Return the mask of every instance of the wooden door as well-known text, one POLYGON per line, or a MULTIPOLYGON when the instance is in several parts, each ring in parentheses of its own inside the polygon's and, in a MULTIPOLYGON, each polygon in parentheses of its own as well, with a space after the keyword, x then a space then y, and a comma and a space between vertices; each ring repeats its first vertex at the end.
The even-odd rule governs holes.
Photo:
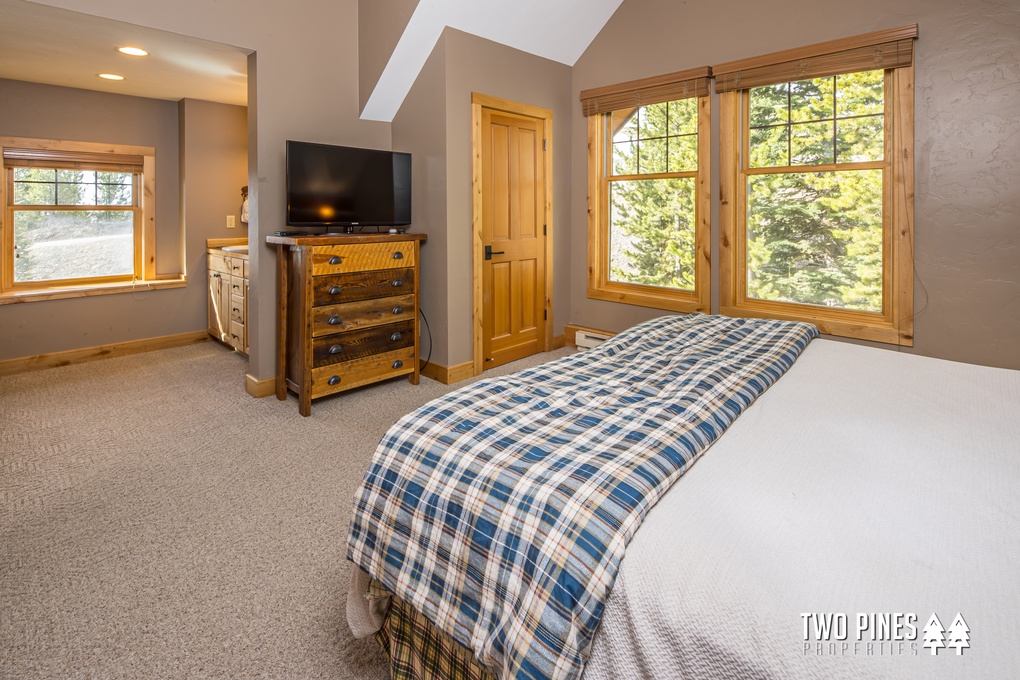
POLYGON ((483 108, 481 131, 482 190, 483 299, 482 312, 482 347, 485 369, 498 366, 545 349, 546 306, 545 235, 546 198, 545 123, 543 119, 516 115, 483 108))

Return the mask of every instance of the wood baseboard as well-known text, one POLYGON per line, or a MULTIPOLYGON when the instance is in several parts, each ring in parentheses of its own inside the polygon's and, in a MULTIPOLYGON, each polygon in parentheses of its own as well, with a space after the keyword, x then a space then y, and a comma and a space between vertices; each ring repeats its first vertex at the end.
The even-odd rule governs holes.
POLYGON ((166 349, 209 341, 210 337, 206 330, 117 343, 5 360, 0 361, 0 376, 51 368, 151 351, 166 349))
POLYGON ((246 374, 245 379, 245 391, 250 395, 256 398, 262 398, 274 395, 276 394, 276 378, 274 377, 260 380, 255 378, 250 374, 246 374))
POLYGON ((564 331, 565 345, 576 348, 577 346, 575 340, 577 331, 582 331, 611 336, 617 333, 589 327, 573 324, 565 324, 564 331))
POLYGON ((435 363, 430 363, 422 368, 421 375, 445 384, 452 384, 473 377, 473 362, 466 362, 461 364, 450 367, 443 366, 435 363))

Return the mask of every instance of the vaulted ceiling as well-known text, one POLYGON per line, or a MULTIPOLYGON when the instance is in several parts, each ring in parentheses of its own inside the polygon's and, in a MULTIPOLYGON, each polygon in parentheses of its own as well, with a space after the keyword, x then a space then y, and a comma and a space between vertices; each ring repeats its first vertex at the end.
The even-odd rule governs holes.
POLYGON ((386 121, 392 120, 444 29, 450 27, 564 64, 573 65, 624 0, 420 0, 391 57, 362 112, 362 118, 386 121))

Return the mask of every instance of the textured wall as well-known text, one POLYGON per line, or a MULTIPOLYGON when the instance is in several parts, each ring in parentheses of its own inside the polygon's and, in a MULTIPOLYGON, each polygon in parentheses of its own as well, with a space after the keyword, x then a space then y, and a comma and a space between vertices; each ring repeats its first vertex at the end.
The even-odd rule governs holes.
MULTIPOLYGON (((771 3, 730 0, 702 3, 667 0, 627 0, 574 67, 573 80, 571 321, 615 331, 658 314, 656 310, 591 300, 586 298, 586 136, 577 96, 583 89, 746 57, 916 22, 920 33, 915 45, 915 272, 915 348, 904 351, 974 363, 1020 368, 1020 21, 1020 5, 1014 0, 893 0, 861 0, 851 6, 832 0, 789 0, 771 3), (724 28, 717 18, 728 18, 724 28)), ((718 239, 718 204, 713 205, 713 232, 718 239)), ((718 144, 718 122, 712 135, 718 144)), ((718 174, 712 195, 718 195, 718 174)))

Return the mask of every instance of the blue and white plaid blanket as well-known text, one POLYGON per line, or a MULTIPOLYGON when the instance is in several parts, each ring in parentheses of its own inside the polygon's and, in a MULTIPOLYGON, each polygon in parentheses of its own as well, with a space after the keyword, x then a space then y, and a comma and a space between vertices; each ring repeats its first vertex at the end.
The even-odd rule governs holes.
POLYGON ((697 315, 664 317, 637 325, 593 349, 507 376, 482 380, 428 403, 397 422, 382 439, 356 496, 348 543, 348 558, 466 647, 502 678, 579 678, 626 547, 646 513, 697 457, 761 393, 780 378, 818 331, 812 325, 759 319, 736 319, 697 315))

